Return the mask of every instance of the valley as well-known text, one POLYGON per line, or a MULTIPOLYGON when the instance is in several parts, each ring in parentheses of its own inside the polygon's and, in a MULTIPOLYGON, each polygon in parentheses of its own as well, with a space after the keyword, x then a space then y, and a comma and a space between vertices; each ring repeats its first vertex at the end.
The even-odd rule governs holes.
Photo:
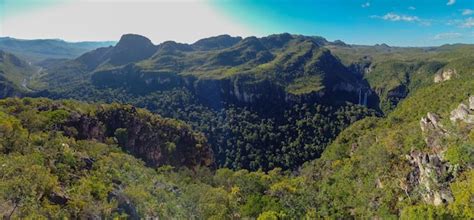
POLYGON ((99 218, 103 217, 185 219, 301 219, 338 218, 467 219, 474 218, 474 171, 473 107, 474 93, 474 46, 467 44, 444 45, 439 47, 392 47, 385 44, 371 46, 347 44, 341 41, 332 42, 320 37, 284 33, 260 37, 235 37, 223 35, 202 39, 190 44, 168 41, 155 45, 146 37, 134 34, 125 34, 112 46, 95 48, 76 56, 59 54, 53 57, 37 52, 33 59, 0 47, 0 146, 0 175, 5 181, 0 184, 0 213, 9 218, 32 218, 43 216, 50 218, 99 218))

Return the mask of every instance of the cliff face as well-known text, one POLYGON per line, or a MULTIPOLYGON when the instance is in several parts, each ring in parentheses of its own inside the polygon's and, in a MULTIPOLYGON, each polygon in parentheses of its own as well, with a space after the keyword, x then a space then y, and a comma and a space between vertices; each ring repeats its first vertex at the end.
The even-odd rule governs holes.
POLYGON ((189 127, 176 121, 160 118, 149 113, 141 112, 133 107, 122 106, 100 108, 94 116, 77 114, 72 114, 60 128, 64 131, 66 135, 75 137, 79 139, 94 139, 106 142, 108 138, 116 139, 120 147, 131 154, 145 161, 147 165, 155 167, 163 165, 182 166, 192 167, 199 166, 209 166, 213 163, 212 152, 207 145, 206 140, 203 136, 191 131, 189 127))
POLYGON ((97 112, 97 119, 104 124, 106 137, 115 137, 121 147, 135 156, 142 159, 150 166, 157 166, 166 165, 194 167, 197 166, 210 166, 212 163, 212 152, 208 146, 205 137, 192 131, 188 126, 169 119, 163 119, 144 112, 140 112, 133 107, 118 107, 97 112))
MULTIPOLYGON (((376 108, 378 104, 377 93, 373 92, 363 76, 344 66, 330 51, 320 47, 317 43, 305 38, 296 38, 289 35, 282 35, 280 39, 275 36, 263 39, 253 38, 247 38, 232 46, 210 53, 206 51, 193 52, 191 47, 183 51, 176 48, 170 51, 159 50, 151 60, 110 69, 97 71, 92 74, 91 79, 93 85, 100 89, 126 89, 128 93, 144 95, 155 91, 165 91, 177 88, 185 89, 189 91, 210 107, 219 109, 229 105, 243 106, 255 109, 266 109, 275 106, 284 106, 302 103, 311 103, 342 104, 350 102, 376 108), (284 52, 274 53, 278 49, 284 52)), ((171 43, 169 42, 159 46, 161 48, 171 43)))
POLYGON ((91 76, 91 81, 93 85, 100 89, 105 89, 109 88, 116 89, 126 89, 129 94, 144 94, 156 91, 164 91, 183 86, 184 85, 183 78, 174 73, 153 71, 145 71, 134 65, 130 64, 120 68, 109 70, 98 71, 91 76))
POLYGON ((205 137, 199 133, 192 131, 188 125, 175 120, 163 118, 152 114, 144 110, 122 105, 88 105, 80 103, 66 103, 43 100, 33 102, 29 99, 24 101, 22 105, 14 103, 23 102, 19 100, 8 100, 2 104, 13 106, 19 110, 12 114, 25 114, 24 109, 31 109, 31 114, 44 115, 51 115, 48 127, 42 129, 58 131, 69 137, 79 140, 88 140, 106 143, 116 143, 125 151, 142 160, 149 166, 156 167, 164 165, 195 167, 200 166, 209 166, 213 164, 213 155, 205 137))

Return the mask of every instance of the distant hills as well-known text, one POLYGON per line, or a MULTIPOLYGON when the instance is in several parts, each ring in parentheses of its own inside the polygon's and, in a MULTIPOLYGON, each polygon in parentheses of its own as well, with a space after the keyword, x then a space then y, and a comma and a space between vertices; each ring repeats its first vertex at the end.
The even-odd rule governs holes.
POLYGON ((24 40, 7 37, 0 37, 0 50, 4 50, 15 54, 31 62, 36 62, 41 61, 47 59, 57 59, 66 58, 68 59, 75 58, 84 53, 97 48, 101 47, 105 47, 115 45, 115 42, 111 41, 103 42, 67 42, 62 40, 52 39, 24 40))

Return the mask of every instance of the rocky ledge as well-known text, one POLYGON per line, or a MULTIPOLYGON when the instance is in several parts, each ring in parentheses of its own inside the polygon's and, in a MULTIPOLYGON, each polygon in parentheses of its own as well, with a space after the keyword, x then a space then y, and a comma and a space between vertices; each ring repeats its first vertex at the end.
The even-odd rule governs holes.
MULTIPOLYGON (((453 197, 449 185, 455 178, 460 170, 458 164, 452 164, 445 159, 444 155, 448 147, 445 141, 448 138, 463 136, 452 129, 449 129, 441 123, 442 119, 439 115, 432 113, 427 113, 427 115, 420 120, 420 127, 426 142, 427 150, 412 150, 409 155, 406 155, 411 167, 411 171, 407 177, 408 187, 404 189, 409 194, 419 193, 424 201, 428 204, 437 205, 452 203, 453 197)), ((467 104, 462 103, 455 109, 451 113, 449 118, 452 124, 456 126, 460 123, 467 124, 466 128, 470 130, 474 127, 474 96, 470 96, 467 104)))

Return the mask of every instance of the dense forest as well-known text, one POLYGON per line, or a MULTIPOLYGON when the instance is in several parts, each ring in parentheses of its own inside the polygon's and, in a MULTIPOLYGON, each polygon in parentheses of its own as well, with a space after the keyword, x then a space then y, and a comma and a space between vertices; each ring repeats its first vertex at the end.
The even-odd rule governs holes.
POLYGON ((74 59, 51 59, 47 57, 30 65, 23 56, 5 52, 0 53, 0 96, 7 98, 0 101, 0 213, 6 218, 103 218, 113 217, 183 219, 298 219, 337 218, 474 219, 474 135, 474 94, 473 90, 474 48, 470 45, 450 45, 428 48, 403 48, 384 45, 368 46, 348 45, 341 42, 330 42, 320 37, 280 34, 259 38, 243 38, 225 35, 204 39, 192 44, 170 42, 154 45, 146 37, 125 34, 116 45, 90 51, 74 59))

